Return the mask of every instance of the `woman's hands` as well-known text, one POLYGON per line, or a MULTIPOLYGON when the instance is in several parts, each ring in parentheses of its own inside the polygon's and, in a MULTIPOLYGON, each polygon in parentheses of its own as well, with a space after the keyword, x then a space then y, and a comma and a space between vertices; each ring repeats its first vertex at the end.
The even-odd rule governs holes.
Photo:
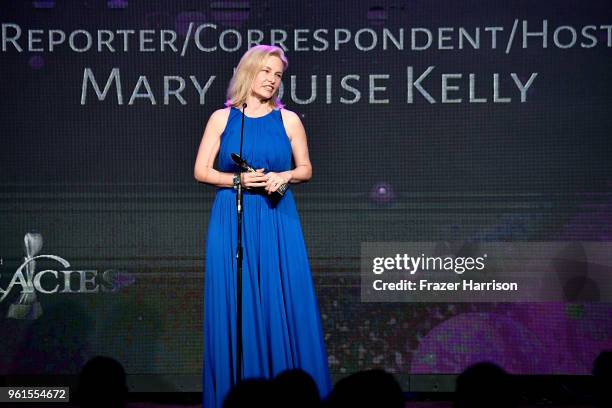
POLYGON ((241 173, 241 183, 246 189, 262 187, 270 194, 278 189, 282 184, 290 182, 279 173, 271 172, 264 174, 264 169, 262 168, 255 171, 257 172, 245 172, 241 173))
POLYGON ((270 172, 265 175, 267 178, 265 190, 270 194, 278 189, 281 185, 290 182, 280 173, 270 172))
POLYGON ((244 172, 240 174, 240 177, 242 186, 248 189, 259 187, 265 187, 267 180, 266 175, 263 173, 264 169, 262 168, 255 171, 257 172, 244 172))

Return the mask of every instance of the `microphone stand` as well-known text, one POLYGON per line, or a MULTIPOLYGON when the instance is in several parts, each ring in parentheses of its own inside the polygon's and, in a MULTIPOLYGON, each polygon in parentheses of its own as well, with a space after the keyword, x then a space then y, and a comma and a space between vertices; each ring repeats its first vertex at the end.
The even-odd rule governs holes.
MULTIPOLYGON (((243 353, 242 334, 242 267, 243 259, 242 236, 243 202, 243 193, 241 183, 238 184, 236 197, 237 213, 237 250, 236 254, 237 266, 237 307, 236 316, 237 338, 237 357, 236 355, 237 366, 236 383, 240 382, 242 378, 242 357, 243 353)), ((243 136, 244 130, 245 109, 247 104, 243 102, 242 109, 242 117, 240 137, 240 156, 242 157, 243 136)))

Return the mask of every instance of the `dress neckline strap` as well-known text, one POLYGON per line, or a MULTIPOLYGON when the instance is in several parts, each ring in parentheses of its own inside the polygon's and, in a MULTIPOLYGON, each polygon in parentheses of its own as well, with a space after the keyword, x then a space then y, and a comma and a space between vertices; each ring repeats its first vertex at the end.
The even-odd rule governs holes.
MULTIPOLYGON (((273 113, 278 110, 272 109, 270 112, 264 115, 257 117, 252 117, 245 114, 245 117, 249 119, 261 119, 269 116, 273 114, 273 113)), ((236 113, 242 114, 242 112, 241 110, 237 108, 232 106, 232 109, 236 111, 238 112, 236 113)))

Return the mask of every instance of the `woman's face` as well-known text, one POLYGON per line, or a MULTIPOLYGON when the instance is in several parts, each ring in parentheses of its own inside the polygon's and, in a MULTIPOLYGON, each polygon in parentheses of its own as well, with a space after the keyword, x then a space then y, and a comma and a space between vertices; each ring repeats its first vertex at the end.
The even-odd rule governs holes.
POLYGON ((262 67, 255 77, 251 86, 251 94, 261 100, 267 100, 271 98, 279 88, 283 72, 283 63, 279 57, 272 55, 266 58, 262 67))

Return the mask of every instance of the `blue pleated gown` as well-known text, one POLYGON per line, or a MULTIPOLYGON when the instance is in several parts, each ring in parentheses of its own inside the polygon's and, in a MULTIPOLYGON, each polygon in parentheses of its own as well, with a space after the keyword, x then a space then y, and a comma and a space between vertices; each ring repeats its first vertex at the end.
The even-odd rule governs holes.
MULTIPOLYGON (((330 392, 331 385, 317 304, 303 234, 291 189, 275 207, 266 196, 247 191, 244 195, 243 232, 243 378, 271 378, 288 369, 299 368, 309 373, 314 379, 323 398, 330 392)), ((236 266, 237 226, 235 192, 234 188, 219 188, 212 207, 206 249, 204 343, 203 400, 204 408, 221 407, 223 400, 236 381, 236 266)), ((260 118, 245 118, 243 157, 254 167, 276 172, 288 171, 292 165, 292 153, 291 146, 283 125, 280 111, 275 110, 260 118)), ((231 159, 231 152, 239 153, 241 113, 238 109, 232 108, 222 136, 218 156, 218 168, 225 173, 238 171, 231 159)))

